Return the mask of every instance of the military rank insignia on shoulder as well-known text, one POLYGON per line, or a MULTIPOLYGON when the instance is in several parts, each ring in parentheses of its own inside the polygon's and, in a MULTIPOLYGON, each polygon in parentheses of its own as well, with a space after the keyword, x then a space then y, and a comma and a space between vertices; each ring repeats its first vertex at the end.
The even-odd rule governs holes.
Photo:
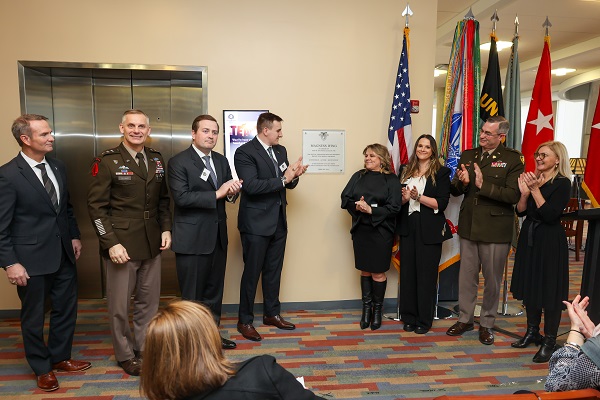
POLYGON ((161 154, 160 151, 157 150, 149 147, 148 148, 147 147, 148 151, 156 153, 161 154))

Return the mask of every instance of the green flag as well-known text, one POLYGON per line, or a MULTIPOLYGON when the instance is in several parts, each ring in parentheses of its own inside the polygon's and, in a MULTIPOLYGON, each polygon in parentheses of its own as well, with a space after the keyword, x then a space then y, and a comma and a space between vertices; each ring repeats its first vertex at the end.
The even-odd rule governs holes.
POLYGON ((521 150, 522 137, 521 120, 521 107, 520 84, 520 72, 518 54, 518 43, 519 35, 515 34, 512 45, 511 54, 507 68, 504 93, 506 118, 508 119, 510 126, 506 141, 506 147, 521 150))

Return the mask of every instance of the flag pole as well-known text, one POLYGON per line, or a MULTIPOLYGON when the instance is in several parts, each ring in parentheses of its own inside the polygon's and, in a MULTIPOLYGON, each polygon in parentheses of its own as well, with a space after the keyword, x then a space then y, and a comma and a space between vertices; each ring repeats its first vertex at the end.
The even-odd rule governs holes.
MULTIPOLYGON (((399 321, 401 320, 400 309, 400 260, 392 261, 398 264, 397 268, 398 272, 397 293, 396 314, 383 314, 383 317, 390 320, 399 321)), ((406 7, 402 13, 402 16, 405 17, 405 27, 403 33, 403 46, 406 40, 406 58, 408 61, 408 43, 409 23, 409 19, 413 14, 412 9, 411 11, 410 7, 408 2, 406 7)), ((395 172, 399 169, 400 165, 394 165, 395 172)), ((395 240, 398 247, 396 253, 399 251, 399 241, 395 240)), ((395 253, 392 257, 396 257, 395 253)))

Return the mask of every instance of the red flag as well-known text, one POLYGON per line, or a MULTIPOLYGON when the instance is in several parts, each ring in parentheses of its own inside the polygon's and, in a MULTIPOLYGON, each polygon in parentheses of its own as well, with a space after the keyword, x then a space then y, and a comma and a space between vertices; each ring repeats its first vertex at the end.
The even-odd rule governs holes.
POLYGON ((525 158, 525 171, 535 171, 535 162, 533 154, 540 144, 554 139, 553 115, 552 106, 551 83, 551 63, 549 47, 549 35, 544 38, 544 46, 540 62, 537 73, 524 132, 522 146, 522 152, 525 158))
POLYGON ((599 95, 592 123, 586 166, 582 188, 584 189, 592 203, 593 207, 600 207, 600 157, 590 157, 590 155, 600 153, 600 92, 599 95))

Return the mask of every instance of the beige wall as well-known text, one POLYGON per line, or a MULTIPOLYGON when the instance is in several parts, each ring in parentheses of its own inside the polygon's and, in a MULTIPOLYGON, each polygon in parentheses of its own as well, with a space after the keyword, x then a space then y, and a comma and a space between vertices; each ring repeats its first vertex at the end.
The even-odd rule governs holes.
MULTIPOLYGON (((106 0, 98 2, 74 0, 23 0, 4 3, 0 19, 0 84, 3 94, 0 98, 0 126, 3 137, 0 148, 0 164, 9 161, 19 149, 9 132, 10 123, 20 113, 17 60, 192 65, 208 67, 208 112, 221 119, 223 109, 269 109, 285 118, 283 143, 292 159, 301 155, 301 129, 346 129, 346 171, 344 175, 305 175, 297 188, 288 194, 289 234, 282 282, 281 301, 287 302, 355 299, 359 297, 358 273, 354 270, 349 215, 340 208, 340 192, 353 172, 362 167, 362 150, 366 144, 377 142, 385 143, 391 100, 402 39, 404 3, 393 0, 360 1, 356 0, 252 1, 241 0, 175 1, 106 0)), ((420 100, 420 113, 413 116, 413 133, 430 133, 437 0, 422 0, 412 3, 410 67, 412 98, 420 100)), ((229 258, 224 303, 237 303, 242 265, 240 239, 236 227, 237 205, 228 206, 230 235, 229 258)), ((15 292, 2 276, 0 280, 0 309, 14 309, 20 307, 15 292)), ((396 297, 397 274, 392 270, 387 297, 396 297)))

